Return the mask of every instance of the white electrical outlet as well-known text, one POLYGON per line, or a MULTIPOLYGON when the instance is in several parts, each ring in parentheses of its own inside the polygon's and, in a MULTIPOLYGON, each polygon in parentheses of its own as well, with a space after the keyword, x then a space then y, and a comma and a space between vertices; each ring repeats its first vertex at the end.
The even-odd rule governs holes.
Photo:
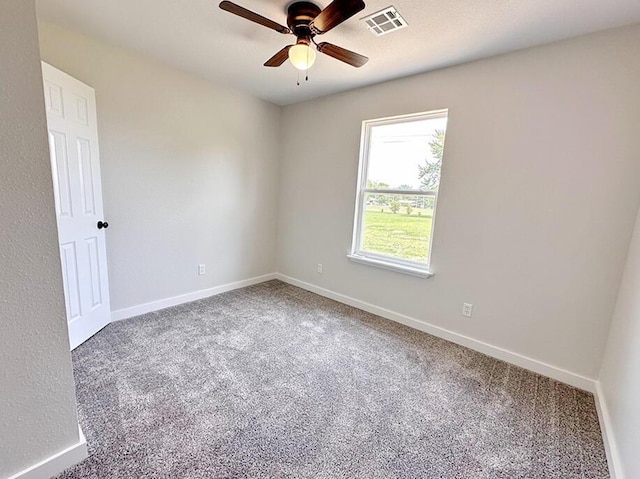
POLYGON ((323 272, 323 266, 322 264, 318 264, 317 267, 317 273, 322 274, 323 272))
POLYGON ((204 264, 199 264, 198 269, 198 273, 199 275, 203 275, 206 274, 206 265, 204 264))
POLYGON ((473 305, 469 303, 463 303, 462 314, 463 316, 471 318, 472 314, 473 305))

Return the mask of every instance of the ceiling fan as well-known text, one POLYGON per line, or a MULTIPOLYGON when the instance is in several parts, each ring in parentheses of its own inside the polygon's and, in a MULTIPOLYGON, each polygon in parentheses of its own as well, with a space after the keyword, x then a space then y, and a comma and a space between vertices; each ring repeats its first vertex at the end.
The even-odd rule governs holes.
POLYGON ((273 21, 234 3, 225 0, 219 4, 220 8, 283 34, 293 34, 298 38, 295 44, 286 46, 263 64, 268 67, 280 67, 288 58, 298 70, 306 70, 312 66, 315 61, 316 53, 312 45, 320 52, 346 63, 355 67, 361 67, 368 61, 367 57, 327 42, 316 43, 313 37, 326 33, 365 8, 364 0, 334 0, 323 10, 313 3, 305 1, 297 1, 289 5, 287 12, 287 27, 273 21))

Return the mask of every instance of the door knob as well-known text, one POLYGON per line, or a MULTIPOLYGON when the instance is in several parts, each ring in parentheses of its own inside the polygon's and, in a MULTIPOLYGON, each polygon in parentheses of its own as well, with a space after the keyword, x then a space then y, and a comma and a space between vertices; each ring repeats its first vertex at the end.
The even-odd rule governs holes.
POLYGON ((108 222, 98 221, 97 226, 98 229, 108 228, 109 225, 108 222))

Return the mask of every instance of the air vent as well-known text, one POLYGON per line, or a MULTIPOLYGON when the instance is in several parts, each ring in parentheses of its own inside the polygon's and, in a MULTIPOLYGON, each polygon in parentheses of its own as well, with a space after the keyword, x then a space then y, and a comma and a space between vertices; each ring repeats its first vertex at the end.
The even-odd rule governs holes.
POLYGON ((370 31, 377 36, 381 36, 399 29, 407 27, 408 25, 406 21, 402 17, 392 5, 386 8, 366 17, 360 19, 365 22, 370 31))

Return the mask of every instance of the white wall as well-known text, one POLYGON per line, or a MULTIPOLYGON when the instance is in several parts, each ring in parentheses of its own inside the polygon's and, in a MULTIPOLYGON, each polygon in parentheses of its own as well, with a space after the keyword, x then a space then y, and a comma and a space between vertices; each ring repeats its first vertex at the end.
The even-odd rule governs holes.
POLYGON ((40 41, 43 60, 96 88, 105 212, 109 225, 107 244, 112 311, 269 273, 275 271, 277 186, 280 116, 280 108, 264 101, 220 87, 165 65, 49 24, 40 24, 40 41), (199 277, 196 269, 201 262, 207 265, 207 274, 199 277))
POLYGON ((589 378, 597 376, 640 195, 640 88, 640 57, 636 54, 640 38, 640 27, 636 26, 587 36, 289 106, 283 112, 283 146, 278 241, 278 268, 281 273, 439 326, 589 378), (449 107, 449 122, 432 257, 434 278, 422 279, 350 262, 346 257, 351 243, 361 124, 362 120, 449 107), (462 302, 474 303, 473 319, 461 317, 462 302), (315 272, 316 263, 324 264, 324 274, 315 272))
POLYGON ((0 0, 0 342, 0 477, 7 477, 78 442, 78 428, 61 278, 51 173, 48 151, 43 93, 34 0, 0 0))
POLYGON ((640 477, 640 458, 637 453, 640 449, 640 408, 639 404, 640 392, 640 211, 639 209, 635 229, 617 302, 602 367, 600 374, 601 396, 610 420, 607 431, 615 444, 621 469, 627 479, 640 477))

